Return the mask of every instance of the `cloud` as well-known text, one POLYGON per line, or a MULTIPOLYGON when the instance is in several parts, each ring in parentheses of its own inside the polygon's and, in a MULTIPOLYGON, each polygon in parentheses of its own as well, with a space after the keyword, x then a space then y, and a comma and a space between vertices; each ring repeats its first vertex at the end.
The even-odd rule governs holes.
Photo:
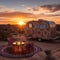
POLYGON ((39 8, 28 8, 28 11, 39 11, 39 8))
POLYGON ((0 12, 0 24, 15 24, 19 22, 21 20, 23 20, 25 22, 32 20, 37 19, 37 16, 33 15, 35 14, 21 12, 7 12, 9 13, 6 12, 2 13, 4 12, 0 12))
POLYGON ((44 5, 36 7, 30 8, 27 9, 30 11, 40 11, 41 9, 50 11, 51 12, 55 12, 60 10, 60 4, 55 4, 53 5, 44 5))
POLYGON ((20 6, 24 7, 26 5, 22 4, 20 6))
MULTIPOLYGON (((30 18, 35 18, 35 15, 34 15, 30 13, 25 12, 27 13, 24 12, 18 11, 17 10, 13 8, 9 8, 5 6, 1 5, 0 6, 0 18, 3 17, 8 17, 12 18, 17 17, 30 18)), ((23 4, 22 6, 24 6, 23 4)))
POLYGON ((13 8, 9 8, 5 6, 1 5, 0 6, 0 12, 12 12, 17 11, 13 8))
MULTIPOLYGON (((31 20, 29 19, 33 20, 31 19, 36 19, 37 18, 34 14, 25 12, 18 11, 13 8, 9 8, 5 6, 1 5, 0 6, 0 24, 4 23, 2 24, 6 23, 4 24, 11 23, 17 23, 21 20, 23 20, 24 22, 31 20), (25 20, 26 20, 27 21, 25 21, 25 20)), ((22 6, 24 6, 23 4, 22 6)))
POLYGON ((12 18, 17 17, 28 18, 35 18, 35 15, 30 13, 18 12, 10 12, 6 13, 8 12, 1 13, 0 11, 0 17, 8 17, 12 18))
POLYGON ((46 15, 51 15, 49 16, 54 15, 56 16, 57 14, 57 16, 60 15, 60 13, 57 12, 60 12, 60 4, 55 4, 51 5, 44 5, 31 8, 26 9, 29 10, 27 11, 35 14, 46 15))
MULTIPOLYGON (((33 19, 34 18, 35 20, 36 16, 34 14, 25 12, 18 11, 13 8, 9 8, 5 6, 1 5, 0 6, 0 24, 5 23, 17 23, 20 19, 23 20, 27 20, 28 22, 28 19, 33 19)), ((23 4, 22 6, 24 6, 23 4)))
POLYGON ((60 4, 56 4, 52 5, 44 5, 40 7, 51 12, 55 12, 60 10, 60 4))
POLYGON ((16 24, 18 22, 12 21, 0 21, 0 24, 16 24))
MULTIPOLYGON (((0 5, 0 25, 1 23, 17 23, 18 21, 23 20, 24 22, 30 21, 30 20, 38 20, 40 18, 40 19, 48 19, 48 20, 51 19, 52 20, 56 19, 56 22, 58 17, 55 18, 55 16, 60 16, 60 10, 59 9, 57 9, 53 11, 50 9, 48 7, 46 8, 46 5, 43 6, 39 6, 39 7, 28 8, 28 11, 25 12, 18 11, 12 8, 8 8, 8 7, 2 6, 0 5), (48 17, 48 18, 47 18, 48 17), (54 17, 54 18, 53 17, 54 17), (53 18, 53 19, 52 18, 53 18), (26 21, 25 21, 26 20, 26 21)), ((60 17, 59 18, 58 20, 60 19, 60 17)), ((57 8, 57 7, 56 7, 57 8)))

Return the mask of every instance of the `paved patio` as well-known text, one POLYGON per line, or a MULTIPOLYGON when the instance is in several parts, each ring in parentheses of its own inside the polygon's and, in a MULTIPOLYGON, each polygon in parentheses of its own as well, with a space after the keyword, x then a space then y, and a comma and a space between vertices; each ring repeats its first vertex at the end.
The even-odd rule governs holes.
MULTIPOLYGON (((49 49, 52 51, 53 55, 53 56, 56 60, 60 60, 60 48, 59 50, 60 46, 60 43, 50 43, 42 42, 32 41, 34 44, 43 49, 43 51, 41 52, 36 53, 36 54, 31 57, 25 58, 7 58, 0 56, 0 60, 45 60, 46 58, 46 53, 45 55, 44 50, 49 49)), ((8 43, 6 42, 0 42, 0 46, 4 44, 4 45, 8 43)))

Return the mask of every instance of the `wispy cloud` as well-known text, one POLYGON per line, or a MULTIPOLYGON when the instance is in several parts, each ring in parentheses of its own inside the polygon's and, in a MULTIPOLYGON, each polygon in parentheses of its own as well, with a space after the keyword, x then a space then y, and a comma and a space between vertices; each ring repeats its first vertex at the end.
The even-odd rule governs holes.
POLYGON ((45 10, 47 10, 51 12, 55 12, 60 10, 60 4, 55 4, 51 5, 44 5, 40 7, 43 8, 45 10))
POLYGON ((34 14, 21 12, 11 12, 5 13, 7 12, 2 13, 1 11, 0 16, 1 17, 11 17, 9 18, 17 17, 28 18, 35 18, 36 16, 34 14))
POLYGON ((53 16, 59 16, 60 14, 60 13, 57 12, 60 12, 60 4, 54 4, 52 5, 44 5, 31 8, 28 8, 27 10, 32 13, 36 14, 45 15, 51 15, 49 16, 53 15, 51 16, 55 15, 53 16))
MULTIPOLYGON (((35 7, 26 9, 29 11, 24 12, 18 11, 13 8, 9 8, 5 6, 0 5, 0 24, 3 23, 16 23, 21 19, 22 20, 26 21, 25 20, 27 21, 32 20, 36 19, 35 20, 40 18, 41 19, 45 19, 49 20, 50 19, 54 21, 56 20, 56 23, 58 18, 58 21, 59 21, 60 17, 60 7, 58 6, 60 6, 60 5, 46 5, 35 7), (50 7, 50 8, 49 9, 49 7, 50 7), (58 8, 58 7, 59 7, 59 8, 58 8), (20 19, 19 19, 19 18, 20 18, 20 19)), ((57 23, 60 23, 60 22, 59 22, 57 23)), ((23 6, 24 6, 24 5, 23 4, 23 6)))
POLYGON ((22 4, 20 6, 24 7, 26 5, 22 4))
MULTIPOLYGON (((34 14, 25 12, 18 11, 13 8, 9 8, 5 6, 1 5, 0 6, 0 21, 4 20, 7 21, 5 20, 12 21, 10 20, 14 18, 18 18, 29 19, 36 18, 36 16, 34 14)), ((23 4, 22 6, 24 6, 23 4)))
MULTIPOLYGON (((6 23, 4 24, 9 23, 7 24, 12 23, 16 23, 20 21, 18 20, 24 20, 25 22, 28 21, 29 19, 33 19, 37 18, 34 14, 25 12, 18 11, 12 8, 10 8, 0 5, 0 24, 4 23, 2 24, 6 23), (26 20, 27 21, 25 21, 25 20, 26 20)), ((24 6, 23 4, 22 6, 24 6)))
POLYGON ((12 12, 17 11, 13 8, 9 8, 5 6, 1 5, 0 6, 0 12, 12 12))

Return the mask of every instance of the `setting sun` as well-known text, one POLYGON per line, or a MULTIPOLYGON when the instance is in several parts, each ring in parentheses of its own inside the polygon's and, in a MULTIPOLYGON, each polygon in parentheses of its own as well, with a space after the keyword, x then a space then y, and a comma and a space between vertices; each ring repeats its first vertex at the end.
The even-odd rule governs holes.
POLYGON ((19 21, 19 23, 17 24, 21 25, 25 25, 25 22, 23 21, 19 21))

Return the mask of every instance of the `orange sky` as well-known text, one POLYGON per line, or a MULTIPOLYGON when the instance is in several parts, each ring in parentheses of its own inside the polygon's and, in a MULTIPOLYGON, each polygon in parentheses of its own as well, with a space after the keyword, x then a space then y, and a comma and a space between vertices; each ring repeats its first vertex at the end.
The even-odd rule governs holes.
POLYGON ((60 16, 51 17, 41 16, 39 18, 39 16, 31 18, 30 17, 26 17, 22 16, 23 17, 14 17, 10 18, 10 16, 7 20, 7 17, 5 22, 5 20, 1 21, 0 20, 0 24, 18 24, 20 22, 18 21, 22 21, 26 22, 34 20, 43 19, 50 21, 54 21, 56 24, 60 24, 60 16))
MULTIPOLYGON (((47 3, 47 5, 43 5, 35 7, 33 5, 31 8, 31 6, 24 9, 24 11, 20 10, 22 11, 18 10, 15 10, 18 8, 15 9, 9 8, 6 6, 1 6, 0 4, 0 24, 18 24, 20 20, 21 21, 27 22, 30 21, 35 20, 42 19, 50 21, 54 21, 56 24, 60 24, 60 4, 55 5, 57 4, 52 5, 54 4, 50 5, 52 4, 48 5, 47 3)), ((23 4, 23 6, 24 6, 24 5, 23 4)))
POLYGON ((29 21, 33 20, 44 19, 49 21, 53 21, 57 23, 58 24, 60 24, 60 16, 50 16, 40 15, 29 13, 25 13, 21 12, 23 13, 17 12, 13 12, 15 13, 6 13, 0 14, 0 18, 1 16, 0 20, 0 24, 16 24, 20 21, 28 22, 29 21))

